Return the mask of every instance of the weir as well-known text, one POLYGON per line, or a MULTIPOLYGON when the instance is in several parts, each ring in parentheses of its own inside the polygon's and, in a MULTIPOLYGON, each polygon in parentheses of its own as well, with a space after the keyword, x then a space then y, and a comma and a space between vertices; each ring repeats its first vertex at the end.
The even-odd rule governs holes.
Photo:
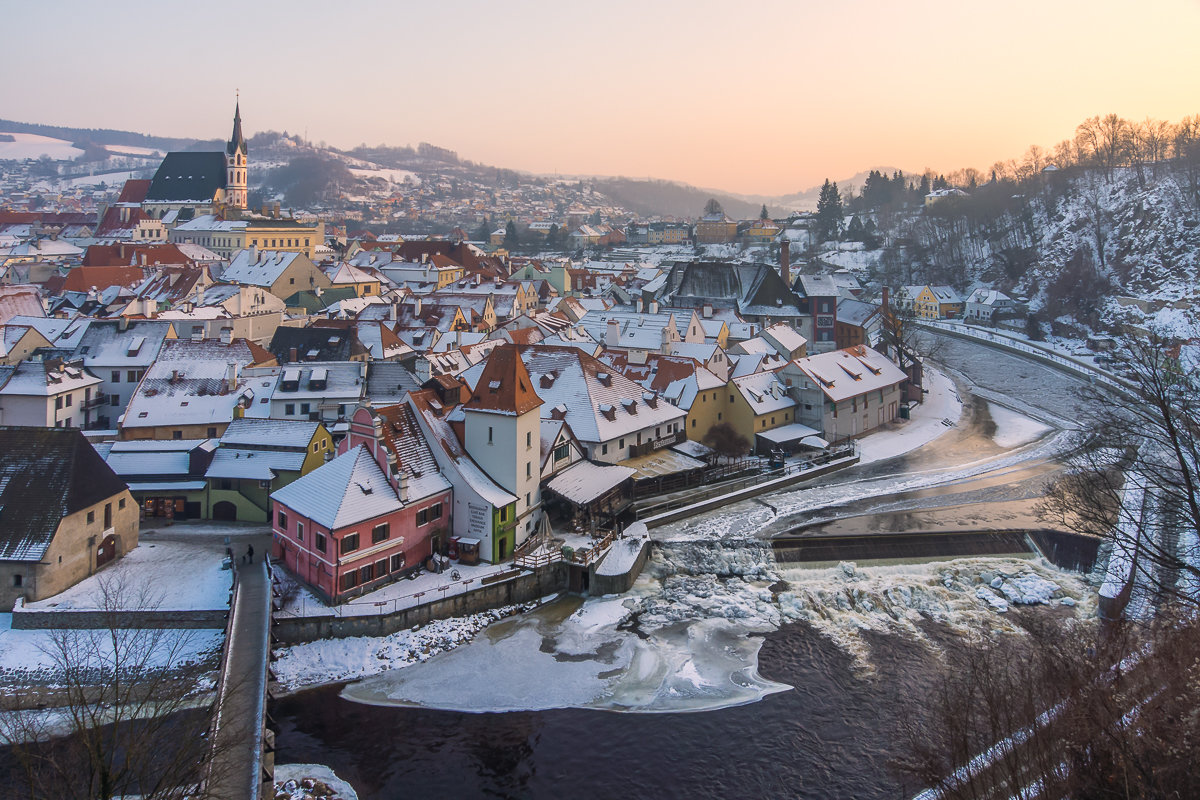
POLYGON ((1015 529, 1011 530, 918 532, 823 535, 819 534, 783 536, 770 540, 776 560, 781 563, 836 563, 842 561, 902 560, 909 561, 924 559, 1014 555, 1025 556, 1041 555, 1060 568, 1087 573, 1094 565, 1099 540, 1061 531, 1015 529))

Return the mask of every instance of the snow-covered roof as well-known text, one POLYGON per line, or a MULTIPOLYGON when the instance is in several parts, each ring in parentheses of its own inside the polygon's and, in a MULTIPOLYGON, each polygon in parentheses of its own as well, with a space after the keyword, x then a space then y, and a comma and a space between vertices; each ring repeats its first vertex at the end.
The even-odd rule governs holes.
MULTIPOLYGON (((660 399, 653 392, 648 399, 644 388, 616 370, 574 348, 538 346, 518 348, 533 382, 533 389, 544 402, 541 408, 542 415, 549 416, 557 405, 565 408, 565 419, 579 440, 587 442, 604 442, 646 428, 680 420, 686 416, 685 412, 660 399)), ((477 364, 460 375, 473 388, 484 370, 477 364)))
POLYGON ((966 303, 976 305, 994 306, 1006 302, 1011 302, 1011 299, 1005 294, 997 290, 984 288, 980 288, 974 290, 968 297, 966 303))
POLYGON ((222 446, 216 452, 205 474, 205 478, 248 479, 253 480, 270 481, 281 471, 300 472, 307 454, 303 451, 276 451, 222 446))
POLYGON ((735 378, 731 381, 756 416, 794 407, 794 402, 788 395, 786 389, 773 372, 758 372, 735 378))
POLYGON ((246 342, 241 339, 228 344, 212 340, 193 341, 176 339, 165 341, 158 359, 150 366, 134 394, 123 417, 122 426, 126 428, 177 425, 227 423, 233 419, 233 410, 243 395, 251 397, 253 392, 239 376, 241 367, 254 362, 254 355, 246 342))
POLYGON ((319 422, 297 420, 235 419, 228 427, 220 439, 222 447, 239 446, 282 448, 294 448, 305 451, 320 427, 319 422))
POLYGON ((865 346, 856 346, 850 348, 809 356, 792 362, 819 387, 828 399, 835 402, 893 386, 906 379, 906 374, 885 356, 865 346))
POLYGON ((546 484, 546 488, 576 504, 586 504, 598 498, 633 475, 635 471, 631 468, 615 465, 603 466, 584 460, 575 463, 554 477, 546 484))
POLYGON ((171 329, 170 322, 153 320, 127 320, 123 331, 119 320, 94 320, 84 332, 74 350, 74 357, 81 358, 88 367, 101 369, 111 367, 145 367, 154 362, 171 329))
POLYGON ((403 505, 378 464, 362 444, 271 494, 271 499, 331 531, 361 523, 402 509, 403 505))
POLYGON ((78 362, 60 362, 56 360, 43 362, 22 361, 17 364, 15 370, 9 379, 0 389, 1 395, 14 395, 47 397, 100 384, 102 380, 91 373, 78 362))
POLYGON ((238 283, 266 287, 272 286, 280 277, 302 254, 283 251, 265 251, 252 247, 236 253, 222 273, 221 279, 227 283, 238 283))

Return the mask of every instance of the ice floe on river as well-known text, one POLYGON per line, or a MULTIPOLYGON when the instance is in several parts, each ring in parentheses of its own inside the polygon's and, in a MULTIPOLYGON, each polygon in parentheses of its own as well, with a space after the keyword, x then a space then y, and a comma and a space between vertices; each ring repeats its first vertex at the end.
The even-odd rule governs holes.
POLYGON ((1014 558, 968 558, 924 563, 861 567, 848 563, 815 569, 776 563, 769 547, 758 540, 739 542, 680 542, 658 548, 630 594, 587 599, 565 598, 528 613, 492 624, 469 641, 432 659, 381 665, 378 674, 345 687, 342 694, 350 700, 379 705, 412 705, 470 712, 494 712, 572 707, 634 712, 701 711, 754 702, 771 693, 790 688, 758 675, 758 654, 765 635, 790 622, 804 622, 851 654, 860 673, 871 672, 870 647, 862 632, 877 631, 928 641, 922 624, 931 621, 967 635, 976 629, 1018 631, 1009 609, 1014 604, 1060 605, 1076 618, 1095 615, 1094 593, 1080 576, 1062 572, 1039 560, 1014 558))

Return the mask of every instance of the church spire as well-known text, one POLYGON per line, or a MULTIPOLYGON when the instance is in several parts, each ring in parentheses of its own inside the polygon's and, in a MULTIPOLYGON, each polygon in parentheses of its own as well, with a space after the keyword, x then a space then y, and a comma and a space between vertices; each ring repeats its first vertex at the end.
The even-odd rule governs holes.
POLYGON ((235 114, 232 134, 227 146, 227 154, 232 155, 239 151, 243 154, 247 154, 247 147, 243 136, 240 112, 240 97, 235 103, 235 114))

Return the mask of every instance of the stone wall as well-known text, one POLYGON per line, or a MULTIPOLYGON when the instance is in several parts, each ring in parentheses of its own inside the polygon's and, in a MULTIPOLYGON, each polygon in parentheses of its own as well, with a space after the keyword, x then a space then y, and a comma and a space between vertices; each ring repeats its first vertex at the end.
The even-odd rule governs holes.
POLYGON ((221 629, 226 628, 227 610, 154 611, 148 610, 137 611, 29 610, 18 606, 12 615, 11 628, 23 630, 66 629, 123 629, 146 628, 197 629, 221 629))
POLYGON ((436 620, 479 613, 508 605, 530 602, 568 589, 568 566, 564 563, 558 562, 535 570, 467 592, 387 614, 341 616, 276 617, 273 629, 274 638, 282 644, 295 644, 323 639, 362 636, 379 637, 436 620))

